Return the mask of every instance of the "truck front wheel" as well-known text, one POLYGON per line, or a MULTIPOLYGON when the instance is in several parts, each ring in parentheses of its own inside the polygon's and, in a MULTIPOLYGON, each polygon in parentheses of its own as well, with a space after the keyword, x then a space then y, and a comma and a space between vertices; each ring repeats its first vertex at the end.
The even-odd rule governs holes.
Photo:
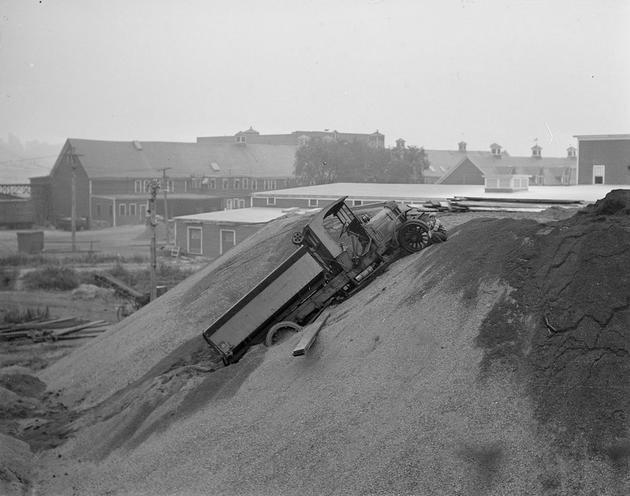
POLYGON ((267 333, 265 340, 265 346, 270 347, 284 339, 288 333, 297 332, 302 331, 302 326, 290 321, 284 321, 276 324, 271 327, 267 333))
POLYGON ((398 242, 402 249, 408 253, 414 253, 419 251, 429 245, 431 236, 430 235, 429 227, 422 221, 412 219, 404 222, 399 229, 397 234, 398 242))

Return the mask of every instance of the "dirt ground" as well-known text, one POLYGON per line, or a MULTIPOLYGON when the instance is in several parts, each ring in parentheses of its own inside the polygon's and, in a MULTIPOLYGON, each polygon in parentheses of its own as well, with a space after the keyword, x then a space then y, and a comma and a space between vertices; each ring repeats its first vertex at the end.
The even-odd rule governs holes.
POLYGON ((253 347, 239 363, 224 368, 201 338, 200 332, 291 252, 290 235, 306 220, 280 219, 112 329, 40 371, 13 365, 0 370, 0 393, 6 408, 4 430, 10 437, 0 451, 2 489, 13 494, 183 494, 366 494, 383 495, 464 494, 618 495, 630 493, 628 419, 630 405, 629 322, 630 192, 621 192, 576 215, 558 208, 539 214, 455 214, 441 216, 451 235, 448 241, 399 260, 361 292, 337 306, 306 358, 290 356, 299 334, 271 348, 253 347))
MULTIPOLYGON (((129 257, 139 254, 149 257, 149 238, 145 235, 146 225, 131 225, 97 230, 81 231, 76 232, 77 249, 85 253, 91 248, 97 253, 118 254, 125 257, 129 257)), ((62 230, 50 229, 34 229, 44 231, 44 254, 71 254, 71 232, 62 230)), ((0 230, 0 256, 17 253, 17 233, 22 230, 0 230)))

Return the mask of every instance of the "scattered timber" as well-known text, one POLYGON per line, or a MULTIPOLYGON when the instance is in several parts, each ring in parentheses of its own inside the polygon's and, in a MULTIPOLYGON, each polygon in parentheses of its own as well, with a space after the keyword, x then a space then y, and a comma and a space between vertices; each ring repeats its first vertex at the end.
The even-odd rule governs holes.
POLYGON ((303 356, 313 344, 318 334, 326 322, 330 314, 330 311, 326 311, 321 315, 312 323, 307 326, 303 331, 303 335, 295 349, 293 351, 293 356, 303 356))
POLYGON ((106 331, 110 323, 104 320, 88 321, 71 317, 46 321, 38 321, 16 324, 6 324, 0 332, 0 341, 29 340, 33 342, 54 341, 68 339, 71 337, 78 339, 82 338, 95 337, 101 333, 106 331))

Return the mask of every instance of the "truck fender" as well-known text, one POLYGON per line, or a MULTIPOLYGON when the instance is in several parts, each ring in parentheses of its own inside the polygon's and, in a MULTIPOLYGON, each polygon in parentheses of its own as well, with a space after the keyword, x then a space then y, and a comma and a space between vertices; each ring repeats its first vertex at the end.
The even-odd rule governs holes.
POLYGON ((276 337, 279 331, 289 329, 294 332, 298 332, 302 330, 302 326, 290 321, 282 321, 272 326, 268 331, 266 335, 265 342, 265 346, 269 347, 273 346, 277 341, 276 337))

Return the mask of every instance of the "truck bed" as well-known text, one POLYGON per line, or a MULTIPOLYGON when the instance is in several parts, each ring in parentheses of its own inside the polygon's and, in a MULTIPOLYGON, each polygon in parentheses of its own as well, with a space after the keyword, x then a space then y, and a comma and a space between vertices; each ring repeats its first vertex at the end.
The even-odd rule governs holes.
POLYGON ((225 357, 229 358, 241 345, 260 331, 279 313, 295 301, 314 283, 322 276, 324 271, 317 261, 311 256, 306 248, 301 247, 236 303, 203 333, 205 340, 225 357))

